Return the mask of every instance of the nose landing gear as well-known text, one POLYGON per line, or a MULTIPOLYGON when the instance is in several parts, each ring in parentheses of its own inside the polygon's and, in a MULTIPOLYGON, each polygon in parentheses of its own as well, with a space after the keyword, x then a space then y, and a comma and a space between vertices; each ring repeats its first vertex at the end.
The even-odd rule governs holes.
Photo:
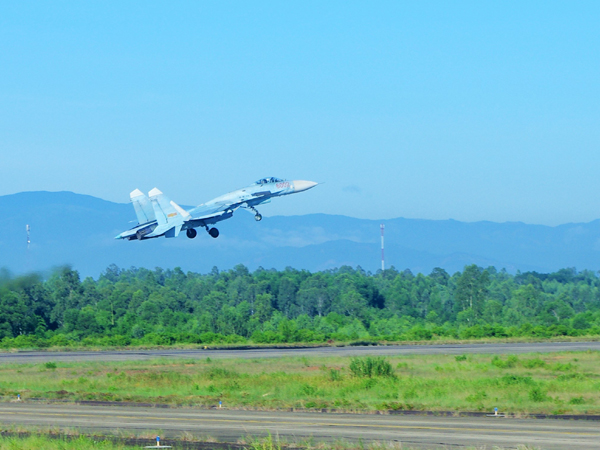
POLYGON ((250 206, 247 207, 252 210, 255 214, 255 219, 257 222, 262 220, 262 216, 254 207, 250 206))
POLYGON ((187 237, 191 239, 195 238, 197 235, 197 231, 195 229, 191 228, 186 231, 186 233, 187 237))

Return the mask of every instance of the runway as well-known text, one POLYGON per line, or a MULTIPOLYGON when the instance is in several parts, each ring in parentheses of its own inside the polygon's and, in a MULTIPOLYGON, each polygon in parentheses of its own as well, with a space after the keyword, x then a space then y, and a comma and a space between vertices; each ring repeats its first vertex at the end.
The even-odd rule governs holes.
POLYGON ((144 350, 98 351, 50 352, 38 351, 22 351, 10 353, 0 353, 0 363, 38 363, 51 361, 56 362, 83 361, 121 361, 144 360, 160 358, 175 358, 202 359, 207 357, 214 358, 240 358, 251 359, 256 358, 350 356, 372 355, 385 356, 446 354, 480 353, 497 354, 546 353, 564 351, 580 351, 591 350, 600 351, 600 342, 554 342, 548 343, 448 344, 426 345, 357 346, 333 347, 266 349, 210 350, 201 349, 195 350, 144 350))
POLYGON ((186 432, 198 436, 211 437, 224 442, 236 442, 240 437, 273 435, 283 438, 287 441, 301 442, 311 438, 313 443, 317 441, 364 441, 397 442, 406 447, 433 448, 459 448, 468 446, 514 448, 521 443, 543 449, 600 449, 600 428, 597 422, 577 421, 492 418, 463 418, 374 415, 239 411, 119 407, 103 407, 63 404, 0 403, 0 423, 45 427, 77 429, 98 434, 113 434, 118 429, 134 430, 138 432, 159 433, 164 444, 186 432))

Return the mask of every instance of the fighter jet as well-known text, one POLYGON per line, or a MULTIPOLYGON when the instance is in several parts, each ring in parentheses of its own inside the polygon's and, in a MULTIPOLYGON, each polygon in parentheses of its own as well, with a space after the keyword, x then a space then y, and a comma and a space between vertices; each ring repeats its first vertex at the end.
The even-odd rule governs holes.
POLYGON ((114 239, 141 240, 156 238, 162 236, 169 238, 177 237, 181 231, 185 231, 188 238, 194 239, 198 233, 195 228, 203 227, 211 237, 216 238, 220 235, 218 229, 210 226, 224 220, 229 219, 238 208, 244 208, 254 212, 256 221, 262 220, 262 215, 256 210, 256 206, 270 202, 272 198, 297 193, 307 190, 319 184, 311 181, 296 180, 290 181, 272 177, 261 179, 249 186, 229 193, 216 198, 187 211, 171 200, 157 188, 152 189, 147 196, 137 189, 129 194, 137 216, 138 224, 134 227, 117 235, 114 239))

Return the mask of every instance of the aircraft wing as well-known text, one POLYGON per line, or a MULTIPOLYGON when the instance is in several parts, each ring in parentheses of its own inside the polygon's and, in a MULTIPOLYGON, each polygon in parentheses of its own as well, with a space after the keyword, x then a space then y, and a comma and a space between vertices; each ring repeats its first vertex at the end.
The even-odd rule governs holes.
POLYGON ((223 201, 201 205, 188 211, 191 216, 188 221, 196 226, 207 224, 213 224, 231 217, 234 211, 241 207, 248 206, 255 206, 262 203, 269 203, 271 194, 268 190, 263 192, 258 192, 235 198, 228 201, 223 201))
POLYGON ((190 217, 187 221, 190 225, 194 227, 210 225, 229 218, 232 217, 234 211, 242 205, 238 202, 236 203, 226 202, 215 203, 217 204, 205 205, 201 205, 188 211, 190 217))

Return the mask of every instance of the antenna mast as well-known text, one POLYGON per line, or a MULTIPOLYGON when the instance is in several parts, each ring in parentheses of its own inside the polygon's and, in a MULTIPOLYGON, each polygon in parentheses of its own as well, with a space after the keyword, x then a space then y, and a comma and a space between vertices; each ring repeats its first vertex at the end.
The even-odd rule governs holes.
POLYGON ((27 248, 29 251, 30 243, 30 225, 28 224, 26 225, 27 243, 27 248))
POLYGON ((381 233, 381 270, 383 271, 385 270, 384 255, 384 231, 385 225, 383 224, 380 225, 381 233))

